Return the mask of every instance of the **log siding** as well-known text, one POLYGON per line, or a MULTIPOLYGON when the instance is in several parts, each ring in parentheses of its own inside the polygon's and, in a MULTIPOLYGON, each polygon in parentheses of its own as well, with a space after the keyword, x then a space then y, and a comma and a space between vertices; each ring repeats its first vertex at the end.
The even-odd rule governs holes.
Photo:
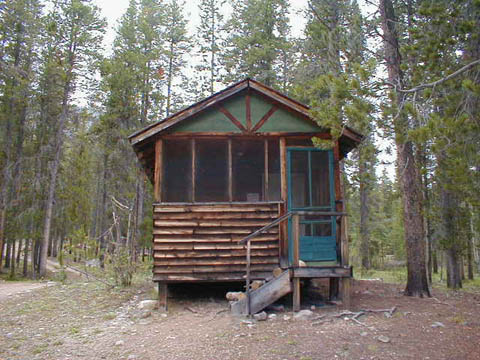
MULTIPOLYGON (((246 261, 246 247, 238 244, 239 240, 256 230, 268 224, 279 216, 280 202, 257 202, 255 203, 202 203, 183 204, 173 203, 154 203, 153 208, 153 280, 165 282, 214 281, 244 281, 246 261)), ((263 279, 271 274, 272 270, 279 266, 279 229, 276 227, 252 241, 251 250, 251 260, 252 278, 263 279)))

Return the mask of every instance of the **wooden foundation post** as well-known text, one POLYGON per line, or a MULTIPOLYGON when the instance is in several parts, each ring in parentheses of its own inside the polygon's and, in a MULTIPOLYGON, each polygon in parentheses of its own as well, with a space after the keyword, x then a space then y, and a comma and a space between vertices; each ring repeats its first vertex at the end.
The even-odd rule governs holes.
POLYGON ((158 282, 158 294, 159 310, 162 311, 166 312, 168 309, 168 284, 164 282, 158 282))
MULTIPOLYGON (((300 230, 300 222, 298 214, 294 214, 292 218, 293 243, 293 265, 294 269, 299 268, 299 252, 300 230)), ((300 310, 301 306, 301 298, 300 281, 300 277, 293 277, 293 302, 292 307, 295 312, 300 310)))

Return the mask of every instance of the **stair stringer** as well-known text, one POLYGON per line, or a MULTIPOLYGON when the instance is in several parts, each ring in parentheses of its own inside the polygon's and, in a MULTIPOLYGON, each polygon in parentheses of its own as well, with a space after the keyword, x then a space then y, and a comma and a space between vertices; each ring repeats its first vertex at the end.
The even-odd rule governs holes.
MULTIPOLYGON (((291 280, 291 271, 287 269, 281 275, 266 283, 259 288, 250 293, 250 304, 251 314, 254 314, 262 310, 282 297, 293 291, 293 288, 291 280)), ((248 299, 245 298, 236 302, 231 305, 231 313, 234 315, 248 315, 247 304, 248 299)))

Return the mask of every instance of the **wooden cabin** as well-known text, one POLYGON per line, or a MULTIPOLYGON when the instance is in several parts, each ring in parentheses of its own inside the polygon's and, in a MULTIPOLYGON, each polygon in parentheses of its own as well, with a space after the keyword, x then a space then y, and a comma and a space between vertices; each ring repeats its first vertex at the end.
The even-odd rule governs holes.
POLYGON ((330 140, 329 130, 321 127, 311 118, 308 107, 254 80, 245 79, 169 117, 132 134, 129 139, 154 188, 153 221, 153 281, 158 282, 160 294, 166 307, 167 283, 245 281, 248 264, 248 279, 270 279, 273 269, 280 268, 288 272, 285 291, 294 291, 294 300, 299 297, 299 279, 304 278, 330 278, 332 295, 341 294, 347 302, 349 283, 352 272, 348 262, 348 245, 345 239, 345 221, 340 174, 340 162, 362 139, 361 135, 346 126, 332 150, 320 150, 312 146, 312 137, 330 140), (261 228, 247 243, 238 242, 261 228))

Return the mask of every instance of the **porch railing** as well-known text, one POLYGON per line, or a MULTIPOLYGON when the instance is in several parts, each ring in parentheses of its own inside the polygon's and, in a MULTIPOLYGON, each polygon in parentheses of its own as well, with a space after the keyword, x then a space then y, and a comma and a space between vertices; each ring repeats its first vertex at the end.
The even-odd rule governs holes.
MULTIPOLYGON (((299 267, 300 258, 299 257, 300 250, 299 246, 300 238, 300 216, 310 215, 317 216, 332 216, 330 217, 346 216, 347 214, 343 212, 319 211, 290 211, 285 214, 272 221, 271 223, 255 231, 238 242, 240 244, 246 244, 247 248, 246 255, 246 287, 247 309, 247 314, 251 316, 250 285, 250 270, 251 240, 275 226, 292 217, 292 222, 293 258, 292 265, 294 268, 299 267)), ((293 285, 299 287, 299 281, 293 285)), ((294 291, 294 293, 299 294, 299 291, 294 291)))

